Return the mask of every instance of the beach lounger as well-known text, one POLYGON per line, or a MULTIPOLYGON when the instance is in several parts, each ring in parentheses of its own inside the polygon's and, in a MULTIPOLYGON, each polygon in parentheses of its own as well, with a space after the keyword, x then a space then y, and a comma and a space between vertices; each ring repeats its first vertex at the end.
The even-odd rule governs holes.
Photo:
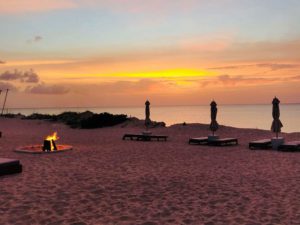
POLYGON ((271 139, 261 139, 263 140, 258 140, 250 142, 249 145, 249 149, 253 150, 258 149, 271 149, 272 147, 271 143, 271 139))
POLYGON ((0 158, 0 175, 6 175, 11 174, 18 173, 22 172, 22 166, 19 161, 19 160, 14 159, 0 158))
POLYGON ((204 145, 208 144, 208 137, 201 137, 197 138, 190 138, 189 140, 189 144, 191 144, 204 145))
POLYGON ((189 144, 207 145, 216 146, 222 146, 237 145, 238 143, 238 139, 234 138, 221 138, 210 140, 209 141, 208 137, 200 137, 198 138, 192 138, 189 140, 189 144))
POLYGON ((161 141, 166 141, 168 137, 169 136, 161 135, 151 135, 135 134, 125 134, 122 139, 124 140, 129 139, 129 140, 144 141, 149 141, 154 140, 159 141, 163 140, 161 141))
POLYGON ((284 151, 288 152, 289 151, 291 152, 300 151, 300 141, 290 141, 292 142, 288 142, 283 144, 279 146, 278 150, 280 151, 284 151))
POLYGON ((215 146, 226 146, 237 145, 238 143, 238 139, 234 138, 218 138, 220 139, 210 140, 208 141, 208 145, 215 146))

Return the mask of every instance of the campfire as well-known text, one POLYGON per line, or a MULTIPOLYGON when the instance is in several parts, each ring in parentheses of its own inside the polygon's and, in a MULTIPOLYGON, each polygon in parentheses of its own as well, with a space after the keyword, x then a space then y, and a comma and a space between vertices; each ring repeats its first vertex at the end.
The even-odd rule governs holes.
POLYGON ((34 145, 30 145, 19 147, 15 149, 15 152, 24 153, 39 154, 43 154, 63 152, 72 150, 74 148, 70 145, 58 144, 55 143, 59 138, 56 131, 53 134, 48 136, 44 138, 44 142, 40 144, 34 145))
POLYGON ((56 151, 58 150, 56 145, 55 142, 55 141, 59 139, 58 135, 57 137, 57 132, 54 132, 53 134, 46 137, 44 141, 43 147, 43 151, 56 151))

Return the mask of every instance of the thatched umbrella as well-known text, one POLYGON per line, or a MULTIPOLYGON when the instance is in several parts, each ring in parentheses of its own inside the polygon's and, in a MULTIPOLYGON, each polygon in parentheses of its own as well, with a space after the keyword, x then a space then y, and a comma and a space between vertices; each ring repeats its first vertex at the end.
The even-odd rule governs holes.
POLYGON ((149 125, 151 124, 150 115, 150 102, 147 100, 145 103, 145 125, 148 130, 149 125))
POLYGON ((216 122, 217 112, 217 105, 215 101, 213 100, 210 105, 211 107, 211 118, 210 129, 212 132, 214 137, 214 132, 217 131, 219 126, 217 120, 216 122))
POLYGON ((280 113, 279 104, 280 102, 278 98, 276 97, 275 97, 272 102, 273 106, 272 110, 273 122, 272 121, 271 131, 275 132, 276 134, 276 138, 278 138, 278 133, 281 132, 281 127, 283 127, 283 126, 279 118, 280 117, 280 113))

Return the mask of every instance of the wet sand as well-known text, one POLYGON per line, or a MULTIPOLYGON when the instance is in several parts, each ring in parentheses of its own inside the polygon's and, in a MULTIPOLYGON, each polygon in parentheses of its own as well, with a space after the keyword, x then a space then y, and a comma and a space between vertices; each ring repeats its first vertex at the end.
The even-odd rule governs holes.
MULTIPOLYGON (((153 134, 164 134, 170 137, 167 142, 148 142, 122 141, 123 133, 140 133, 143 129, 142 122, 130 123, 108 128, 88 130, 72 129, 62 124, 42 121, 33 121, 1 118, 0 126, 3 136, 0 140, 0 157, 20 159, 24 169, 21 174, 0 177, 0 224, 134 224, 152 225, 157 224, 253 224, 300 224, 300 153, 285 153, 273 151, 252 151, 248 149, 248 141, 273 137, 269 131, 221 127, 218 133, 220 137, 238 137, 239 146, 225 147, 192 146, 187 144, 190 137, 206 136, 209 132, 207 125, 193 124, 185 126, 177 125, 166 128, 152 128, 153 134), (57 154, 32 155, 12 152, 16 147, 33 144, 42 144, 43 138, 55 130, 61 138, 57 143, 72 145, 75 150, 57 154)), ((300 133, 282 134, 288 140, 300 140, 300 133)))

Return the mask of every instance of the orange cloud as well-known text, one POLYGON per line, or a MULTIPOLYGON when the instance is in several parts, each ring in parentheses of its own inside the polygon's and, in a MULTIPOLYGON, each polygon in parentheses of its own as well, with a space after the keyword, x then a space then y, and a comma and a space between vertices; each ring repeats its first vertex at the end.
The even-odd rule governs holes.
POLYGON ((122 12, 139 13, 151 12, 152 14, 154 11, 156 16, 158 11, 159 12, 165 12, 172 9, 177 8, 183 10, 188 10, 193 9, 193 5, 194 6, 200 2, 204 2, 206 1, 198 0, 184 0, 186 1, 178 0, 163 0, 165 1, 157 0, 146 1, 136 0, 113 0, 107 1, 87 0, 79 0, 78 3, 82 6, 99 7, 108 9, 114 11, 122 12))
POLYGON ((267 68, 273 70, 279 70, 290 69, 299 68, 300 66, 300 64, 276 63, 260 63, 258 64, 240 65, 236 65, 224 66, 208 68, 206 69, 217 70, 230 70, 241 69, 245 68, 254 67, 267 68))
POLYGON ((300 76, 270 76, 266 77, 260 76, 262 77, 256 76, 246 76, 240 75, 236 76, 226 75, 220 75, 210 79, 204 79, 199 81, 200 86, 203 87, 215 87, 219 86, 232 87, 243 87, 256 86, 273 85, 277 84, 281 85, 292 82, 296 83, 300 81, 300 76))
POLYGON ((25 90, 26 92, 34 94, 43 94, 60 95, 65 94, 69 92, 69 89, 62 85, 56 84, 49 84, 41 83, 34 86, 27 87, 25 90))
POLYGON ((0 0, 0 13, 8 14, 23 13, 34 12, 47 11, 61 9, 67 9, 76 7, 76 5, 74 1, 70 0, 50 0, 52 1, 46 0, 8 0, 10 1, 4 0, 0 0))
POLYGON ((78 7, 87 8, 94 8, 96 7, 109 10, 118 12, 137 13, 143 13, 147 12, 151 13, 155 11, 157 16, 157 12, 166 12, 172 9, 179 9, 183 11, 191 10, 197 4, 199 4, 199 0, 187 0, 183 1, 179 0, 167 0, 163 1, 159 0, 146 1, 134 0, 112 0, 108 1, 88 0, 23 0, 12 0, 8 1, 4 0, 0 0, 0 12, 8 14, 15 13, 20 13, 37 12, 54 10, 65 9, 80 8, 78 7))
POLYGON ((183 51, 198 52, 205 51, 214 52, 223 51, 231 46, 233 39, 227 35, 225 34, 220 34, 216 35, 212 35, 212 37, 200 37, 190 38, 184 39, 179 41, 179 45, 180 47, 183 51))

